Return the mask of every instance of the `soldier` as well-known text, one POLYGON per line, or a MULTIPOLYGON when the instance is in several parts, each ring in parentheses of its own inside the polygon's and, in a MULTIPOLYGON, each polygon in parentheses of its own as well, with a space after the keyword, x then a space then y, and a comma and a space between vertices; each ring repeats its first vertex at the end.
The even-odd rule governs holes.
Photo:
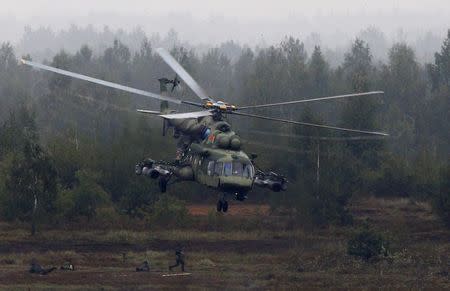
POLYGON ((47 269, 42 268, 33 257, 31 264, 29 272, 32 273, 43 275, 46 275, 56 269, 56 267, 52 267, 47 269))
POLYGON ((67 262, 64 262, 62 266, 60 268, 61 270, 68 271, 74 271, 74 265, 69 261, 65 261, 67 262))
POLYGON ((186 271, 184 269, 185 261, 184 254, 181 249, 177 249, 175 252, 176 258, 176 264, 168 267, 171 272, 172 268, 179 266, 180 264, 182 272, 186 271))
POLYGON ((139 267, 136 267, 136 272, 149 272, 150 270, 150 266, 148 261, 144 261, 139 267))

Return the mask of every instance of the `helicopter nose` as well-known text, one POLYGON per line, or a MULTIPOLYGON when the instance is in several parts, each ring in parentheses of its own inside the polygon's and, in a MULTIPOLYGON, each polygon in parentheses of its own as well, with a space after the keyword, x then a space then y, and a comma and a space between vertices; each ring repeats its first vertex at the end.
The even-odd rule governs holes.
POLYGON ((250 179, 240 177, 230 176, 232 177, 222 176, 220 179, 220 185, 222 189, 229 191, 247 191, 251 189, 252 185, 252 180, 250 179))

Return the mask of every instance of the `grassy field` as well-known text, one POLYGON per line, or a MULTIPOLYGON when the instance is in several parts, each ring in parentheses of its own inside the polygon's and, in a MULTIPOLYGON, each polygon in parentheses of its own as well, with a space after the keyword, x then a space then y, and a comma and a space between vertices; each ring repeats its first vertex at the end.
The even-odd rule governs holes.
POLYGON ((292 289, 296 288, 347 289, 450 289, 450 234, 432 214, 429 205, 421 203, 413 203, 406 199, 388 200, 371 198, 353 203, 352 209, 357 225, 367 220, 390 241, 391 255, 387 257, 365 262, 346 254, 347 241, 355 229, 348 227, 333 227, 310 230, 291 223, 289 217, 269 214, 268 207, 249 205, 242 208, 237 207, 229 216, 212 217, 211 206, 193 205, 190 209, 196 220, 186 229, 147 230, 139 226, 127 229, 118 227, 107 230, 89 228, 83 231, 79 226, 62 230, 44 230, 31 239, 26 229, 4 223, 0 225, 0 288, 19 290, 57 290, 162 289, 203 289, 208 288, 247 289, 292 289), (174 262, 173 250, 178 246, 182 246, 186 254, 186 269, 193 275, 180 277, 162 277, 168 270, 168 265, 174 262), (46 276, 28 274, 27 270, 33 257, 43 266, 58 266, 68 259, 76 266, 76 271, 70 272, 58 270, 46 276), (153 270, 149 273, 136 273, 133 269, 145 260, 149 260, 153 270), (209 230, 208 223, 217 225, 209 230), (225 227, 229 225, 238 225, 238 227, 225 227))

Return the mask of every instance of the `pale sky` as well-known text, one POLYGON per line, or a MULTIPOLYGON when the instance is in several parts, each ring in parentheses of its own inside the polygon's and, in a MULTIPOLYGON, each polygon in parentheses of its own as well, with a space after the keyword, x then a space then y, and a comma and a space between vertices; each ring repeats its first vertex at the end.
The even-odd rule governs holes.
POLYGON ((204 18, 213 15, 234 16, 242 19, 275 18, 285 17, 291 15, 313 15, 317 13, 331 13, 342 14, 360 12, 389 12, 395 10, 400 10, 414 12, 449 12, 450 6, 450 1, 446 0, 357 0, 309 0, 305 1, 297 0, 208 0, 175 0, 167 1, 155 0, 78 0, 74 1, 62 0, 0 0, 2 14, 10 14, 25 20, 41 16, 56 16, 79 17, 85 16, 91 12, 113 12, 127 14, 149 14, 165 15, 172 12, 181 13, 189 13, 196 17, 204 18))
POLYGON ((410 33, 432 31, 441 34, 450 26, 450 0, 338 0, 334 1, 328 0, 200 0, 81 0, 74 1, 60 0, 0 0, 0 41, 18 41, 26 25, 36 28, 40 26, 48 26, 56 30, 65 29, 72 24, 83 26, 90 24, 100 28, 106 25, 112 28, 130 29, 139 26, 149 33, 164 33, 172 27, 178 32, 183 40, 194 42, 218 42, 232 38, 242 42, 255 42, 262 39, 272 42, 280 39, 285 35, 307 35, 313 32, 330 35, 338 31, 348 32, 349 37, 369 26, 377 26, 388 35, 396 32, 401 28, 410 33))

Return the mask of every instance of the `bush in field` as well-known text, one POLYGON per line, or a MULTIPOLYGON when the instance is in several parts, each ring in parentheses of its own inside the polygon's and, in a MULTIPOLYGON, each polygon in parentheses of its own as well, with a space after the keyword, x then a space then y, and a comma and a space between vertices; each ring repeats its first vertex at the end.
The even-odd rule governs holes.
POLYGON ((157 202, 155 202, 151 208, 150 214, 148 218, 150 224, 162 225, 185 226, 190 223, 190 216, 187 208, 185 202, 184 202, 164 193, 157 202))
POLYGON ((94 216, 95 218, 97 208, 109 201, 108 195, 96 181, 98 178, 96 174, 85 170, 76 172, 78 184, 74 189, 63 191, 60 196, 57 202, 59 212, 65 219, 70 220, 80 216, 84 216, 91 220, 94 216))
POLYGON ((368 226, 364 226, 363 229, 354 234, 354 236, 348 241, 347 250, 347 254, 354 256, 359 257, 366 261, 373 257, 376 257, 380 255, 387 255, 387 241, 385 241, 381 235, 372 230, 368 226))
POLYGON ((434 195, 433 200, 433 207, 435 211, 438 215, 443 221, 446 225, 446 226, 450 228, 450 166, 448 166, 442 170, 440 176, 440 190, 434 195))
POLYGON ((144 218, 149 209, 157 200, 159 196, 159 191, 157 191, 154 183, 148 179, 140 179, 138 180, 132 180, 132 181, 125 190, 123 195, 120 200, 118 205, 120 208, 120 212, 124 213, 133 218, 144 218))

